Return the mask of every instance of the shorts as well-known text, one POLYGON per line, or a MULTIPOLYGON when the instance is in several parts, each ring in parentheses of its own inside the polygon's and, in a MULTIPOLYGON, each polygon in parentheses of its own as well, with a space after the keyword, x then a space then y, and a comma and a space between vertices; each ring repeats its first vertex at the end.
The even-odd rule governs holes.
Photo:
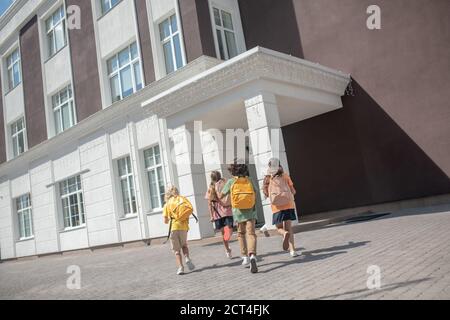
POLYGON ((187 235, 188 231, 184 230, 176 230, 171 232, 170 239, 171 246, 173 251, 175 252, 179 252, 183 249, 182 248, 187 246, 187 235))
POLYGON ((223 217, 219 219, 214 221, 215 227, 216 230, 220 230, 226 226, 233 228, 234 222, 233 217, 231 216, 226 216, 228 217, 223 217))
POLYGON ((283 223, 285 221, 294 221, 297 219, 295 211, 295 209, 286 209, 273 214, 273 220, 272 224, 274 225, 278 225, 283 223))

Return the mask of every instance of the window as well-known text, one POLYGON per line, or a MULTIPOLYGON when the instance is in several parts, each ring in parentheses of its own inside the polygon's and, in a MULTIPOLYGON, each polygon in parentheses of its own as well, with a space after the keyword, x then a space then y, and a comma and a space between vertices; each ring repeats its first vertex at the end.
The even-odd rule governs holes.
POLYGON ((60 182, 60 193, 62 204, 64 224, 64 228, 71 228, 83 225, 85 224, 84 205, 83 201, 83 197, 81 185, 81 176, 77 176, 68 179, 64 181, 60 182))
POLYGON ((67 41, 66 36, 66 28, 65 13, 64 6, 60 6, 46 21, 46 31, 48 48, 48 52, 49 58, 55 54, 65 46, 67 41))
POLYGON ((171 16, 159 24, 160 37, 165 63, 166 73, 168 74, 178 69, 183 66, 183 62, 181 49, 180 38, 180 33, 177 24, 176 14, 171 16))
POLYGON ((11 125, 11 136, 12 142, 13 156, 14 158, 25 152, 25 136, 26 130, 24 122, 24 118, 22 118, 17 121, 11 125))
POLYGON ((16 208, 18 216, 19 235, 20 239, 24 239, 29 238, 33 236, 32 221, 32 214, 30 194, 26 194, 16 199, 16 208))
POLYGON ((135 192, 133 175, 131 165, 130 157, 128 156, 122 159, 118 160, 118 171, 120 180, 120 184, 122 193, 123 211, 125 215, 132 214, 137 212, 136 203, 136 199, 135 192))
POLYGON ((156 146, 144 151, 145 165, 148 177, 149 186, 150 192, 150 202, 152 208, 161 208, 164 203, 165 185, 162 165, 161 162, 161 157, 160 150, 159 146, 156 146))
POLYGON ((56 135, 66 130, 76 124, 76 119, 75 115, 73 95, 71 85, 69 85, 53 96, 52 97, 52 103, 54 118, 56 135))
POLYGON ((114 7, 118 4, 120 0, 100 0, 101 2, 102 14, 104 14, 111 10, 114 7))
POLYGON ((17 47, 7 58, 7 63, 8 81, 8 85, 9 91, 13 89, 21 83, 21 76, 20 55, 19 50, 17 47))
POLYGON ((233 25, 232 17, 231 13, 217 8, 213 8, 216 34, 217 38, 220 57, 222 60, 226 60, 232 58, 238 54, 238 52, 235 33, 233 25))
POLYGON ((112 103, 118 101, 134 93, 142 88, 142 82, 140 66, 140 59, 139 57, 136 43, 134 43, 107 61, 108 68, 108 72, 111 89, 112 103))

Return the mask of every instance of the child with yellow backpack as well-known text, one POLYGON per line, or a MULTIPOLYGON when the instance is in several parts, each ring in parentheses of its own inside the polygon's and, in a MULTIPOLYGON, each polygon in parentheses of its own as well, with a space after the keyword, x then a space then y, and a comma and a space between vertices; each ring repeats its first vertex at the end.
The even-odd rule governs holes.
POLYGON ((174 186, 169 186, 165 195, 165 204, 163 208, 163 216, 165 224, 170 224, 168 238, 170 238, 171 246, 176 258, 176 262, 178 267, 177 274, 180 275, 184 274, 184 267, 182 259, 182 252, 184 255, 186 264, 189 270, 193 271, 195 267, 190 258, 187 242, 187 235, 189 228, 189 219, 192 214, 197 221, 197 217, 193 213, 193 207, 188 199, 180 195, 178 189, 174 186))
POLYGON ((251 273, 258 273, 256 261, 256 251, 257 241, 255 227, 257 215, 256 208, 256 190, 258 190, 250 179, 247 165, 236 161, 227 168, 233 177, 232 179, 229 179, 218 196, 222 198, 230 194, 234 221, 238 224, 238 237, 242 259, 242 265, 250 268, 251 273))

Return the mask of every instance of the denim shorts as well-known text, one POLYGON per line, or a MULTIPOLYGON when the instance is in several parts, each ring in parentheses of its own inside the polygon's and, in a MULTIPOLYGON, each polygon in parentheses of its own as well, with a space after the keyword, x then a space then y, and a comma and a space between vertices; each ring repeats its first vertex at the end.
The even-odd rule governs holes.
POLYGON ((275 225, 281 224, 285 221, 294 221, 297 219, 295 211, 295 209, 286 209, 273 214, 273 220, 272 224, 275 225))
POLYGON ((226 226, 233 228, 234 221, 232 216, 226 216, 228 217, 223 217, 219 219, 214 221, 215 227, 216 230, 220 230, 226 226))

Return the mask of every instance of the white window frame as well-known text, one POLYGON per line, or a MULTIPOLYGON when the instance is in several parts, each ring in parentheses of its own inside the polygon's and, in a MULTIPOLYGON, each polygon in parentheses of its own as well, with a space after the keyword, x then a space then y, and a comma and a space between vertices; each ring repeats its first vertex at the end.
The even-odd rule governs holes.
POLYGON ((45 36, 45 40, 47 49, 47 55, 49 59, 54 56, 66 46, 67 46, 68 40, 67 32, 66 11, 63 3, 51 13, 49 17, 46 18, 44 24, 46 38, 45 36), (56 47, 56 43, 55 30, 60 24, 63 24, 64 44, 58 50, 56 47), (53 18, 55 14, 61 10, 62 8, 63 13, 63 17, 60 17, 56 24, 53 24, 53 18), (49 40, 50 34, 53 34, 53 40, 50 48, 49 45, 50 45, 49 40), (51 26, 52 27, 48 28, 48 21, 51 20, 51 26))
POLYGON ((15 199, 17 217, 18 221, 17 227, 19 232, 19 241, 33 238, 34 236, 33 226, 32 213, 31 196, 29 193, 21 196, 15 199), (28 216, 29 230, 30 234, 26 236, 25 218, 26 214, 28 216), (24 206, 22 206, 25 197, 26 197, 26 201, 24 206))
POLYGON ((59 193, 61 202, 62 214, 64 230, 68 230, 85 226, 86 224, 86 219, 84 207, 84 202, 83 189, 81 181, 81 175, 77 175, 66 179, 60 182, 59 183, 59 193), (80 225, 72 225, 72 219, 75 215, 72 211, 72 207, 70 204, 70 197, 75 196, 77 200, 76 204, 79 213, 79 217, 80 225), (77 188, 76 190, 71 192, 63 193, 63 188, 64 184, 68 184, 71 179, 75 179, 77 188), (64 212, 64 201, 66 198, 68 203, 68 220, 64 212), (69 221, 69 225, 66 225, 66 220, 69 221))
POLYGON ((129 67, 131 67, 133 92, 128 96, 130 96, 143 88, 143 81, 142 62, 140 56, 139 48, 136 41, 126 47, 115 54, 106 61, 106 68, 108 75, 108 79, 110 90, 111 102, 114 103, 121 100, 125 98, 123 94, 122 86, 121 71, 129 67), (111 79, 118 75, 119 83, 119 87, 120 99, 114 101, 113 92, 113 88, 111 82, 111 79), (119 61, 119 55, 128 49, 129 62, 122 66, 120 66, 119 61), (140 76, 141 81, 140 88, 137 87, 135 68, 137 63, 139 63, 138 71, 140 76), (117 67, 115 71, 110 71, 109 68, 110 62, 115 58, 117 62, 117 67), (132 59, 131 48, 135 44, 137 53, 136 58, 132 59))
POLYGON ((183 37, 181 30, 181 25, 178 13, 172 11, 159 20, 156 24, 156 30, 157 36, 159 40, 159 49, 161 57, 162 67, 166 76, 180 69, 186 65, 186 59, 184 50, 183 37), (164 51, 164 45, 169 42, 170 42, 171 49, 172 53, 172 63, 174 67, 174 71, 168 72, 166 65, 166 59, 164 51), (182 62, 181 66, 177 68, 175 49, 173 38, 178 35, 180 46, 180 50, 182 62), (170 34, 164 40, 161 36, 160 25, 169 19, 169 24, 170 34), (175 32, 172 31, 172 25, 170 21, 174 15, 177 26, 177 31, 175 32))
POLYGON ((21 84, 22 80, 21 56, 21 54, 18 46, 6 57, 7 77, 8 91, 11 91, 21 84), (14 66, 18 64, 19 72, 19 79, 17 83, 14 82, 14 66), (13 56, 16 52, 17 54, 17 59, 13 60, 13 56))
MULTIPOLYGON (((232 17, 233 29, 235 30, 229 30, 234 32, 237 50, 237 55, 241 54, 247 50, 243 31, 240 13, 239 6, 236 0, 208 0, 213 34, 216 53, 216 57, 221 60, 221 58, 218 40, 216 31, 216 27, 214 13, 214 8, 230 13, 232 17)), ((226 56, 228 56, 228 53, 224 46, 226 56)), ((225 42, 224 36, 222 31, 222 38, 225 42)))
POLYGON ((73 89, 71 83, 60 90, 55 94, 51 96, 52 113, 54 125, 55 135, 57 135, 69 129, 77 124, 77 120, 75 104, 74 99, 73 89), (70 123, 69 127, 65 128, 63 119, 62 108, 67 104, 69 108, 69 117, 70 123), (68 98, 64 101, 61 100, 61 96, 64 91, 67 91, 67 96, 68 98), (56 112, 59 111, 59 117, 60 118, 56 119, 56 112), (58 121, 61 129, 58 133, 58 121))
POLYGON ((137 214, 137 205, 136 188, 131 159, 130 154, 124 157, 117 160, 117 170, 120 189, 121 193, 122 203, 123 216, 127 217, 129 216, 133 216, 137 214), (120 176, 120 162, 125 160, 126 173, 120 176), (123 196, 124 192, 128 193, 129 200, 128 209, 126 206, 125 200, 123 196), (126 184, 127 190, 123 190, 122 181, 126 180, 126 184), (133 207, 133 197, 134 199, 134 210, 133 207), (129 162, 129 167, 127 166, 129 162))
POLYGON ((25 119, 26 118, 22 117, 15 121, 10 124, 11 142, 11 153, 13 157, 14 158, 15 158, 27 151, 28 148, 27 143, 26 128, 25 119), (24 149, 23 152, 19 152, 16 154, 15 150, 15 146, 18 152, 19 149, 19 140, 20 136, 22 136, 24 149), (22 123, 22 129, 18 130, 19 131, 13 129, 15 125, 17 129, 17 124, 21 121, 22 123))
POLYGON ((161 195, 165 193, 165 189, 163 193, 161 191, 159 182, 162 178, 163 184, 164 189, 166 184, 163 161, 162 157, 161 148, 159 144, 146 148, 143 153, 144 158, 144 162, 145 172, 147 176, 147 184, 149 192, 149 204, 152 211, 161 210, 164 204, 161 199, 161 195), (157 180, 156 186, 157 188, 158 202, 158 206, 154 206, 152 202, 152 197, 150 183, 150 174, 151 170, 155 172, 155 176, 157 180), (147 166, 146 157, 146 153, 151 150, 155 159, 155 165, 147 166), (156 163, 155 150, 157 148, 159 148, 160 161, 158 164, 156 163), (161 178, 158 173, 158 168, 161 168, 161 173, 162 177, 161 178))
POLYGON ((108 2, 109 6, 110 7, 106 9, 103 5, 104 4, 103 0, 99 0, 100 2, 100 8, 101 14, 102 16, 108 13, 109 12, 121 2, 123 0, 105 0, 108 2), (113 5, 113 1, 116 1, 115 5, 114 3, 113 5))

